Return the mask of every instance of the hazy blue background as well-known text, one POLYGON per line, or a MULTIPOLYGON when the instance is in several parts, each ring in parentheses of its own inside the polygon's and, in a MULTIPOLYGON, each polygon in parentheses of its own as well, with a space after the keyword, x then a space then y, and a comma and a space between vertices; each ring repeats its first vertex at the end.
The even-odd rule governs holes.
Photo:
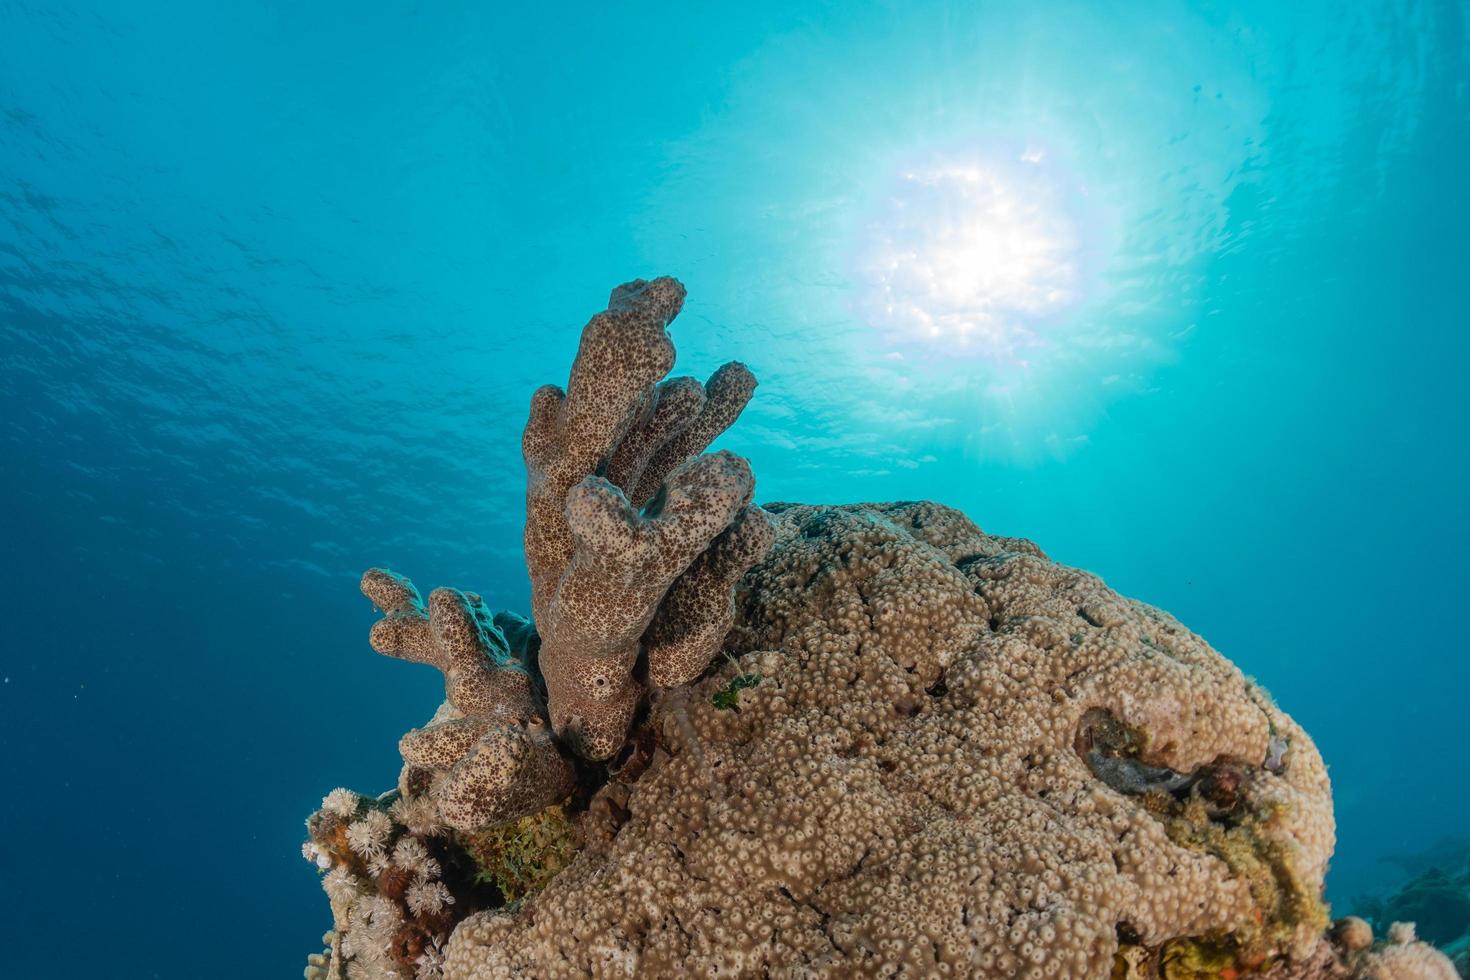
POLYGON ((621 280, 669 272, 684 279, 691 300, 672 330, 685 368, 703 373, 728 356, 750 362, 763 386, 725 445, 753 459, 762 500, 939 499, 1173 612, 1265 683, 1317 739, 1336 781, 1341 837, 1331 890, 1341 900, 1385 873, 1379 858, 1464 826, 1467 548, 1466 360, 1470 14, 1456 3, 1069 4, 1065 3, 589 4, 550 11, 478 3, 56 4, 0 1, 0 824, 0 928, 7 976, 293 977, 330 919, 313 870, 300 859, 301 820, 333 785, 386 789, 397 771, 395 739, 437 705, 437 675, 372 655, 357 574, 375 563, 524 609, 518 434, 533 386, 564 379, 579 327, 621 280))

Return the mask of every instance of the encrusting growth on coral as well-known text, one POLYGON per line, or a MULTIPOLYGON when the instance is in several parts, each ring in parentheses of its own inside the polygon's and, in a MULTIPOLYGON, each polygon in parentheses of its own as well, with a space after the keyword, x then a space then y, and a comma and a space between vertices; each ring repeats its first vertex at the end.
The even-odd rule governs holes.
POLYGON ((489 614, 478 595, 439 588, 426 605, 406 578, 376 568, 361 587, 384 614, 370 634, 375 650, 442 670, 447 699, 427 726, 403 736, 400 788, 375 800, 337 789, 310 820, 305 856, 322 870, 335 926, 306 968, 310 979, 488 980, 593 976, 1111 978, 1119 980, 1450 980, 1450 960, 1397 925, 1381 944, 1363 919, 1329 923, 1321 886, 1335 835, 1327 771, 1310 738, 1254 682, 1168 614, 1116 594, 1094 575, 1053 562, 1028 540, 986 534, 960 513, 933 503, 756 507, 750 465, 728 452, 704 452, 746 405, 756 382, 743 365, 726 364, 707 382, 666 377, 675 357, 666 329, 685 299, 674 279, 622 285, 585 328, 567 387, 536 391, 522 444, 528 473, 525 543, 535 627, 510 613, 489 614))
POLYGON ((564 807, 553 805, 535 814, 461 838, 460 842, 477 864, 480 879, 494 885, 507 903, 515 903, 538 890, 567 864, 575 852, 575 836, 572 823, 564 807))

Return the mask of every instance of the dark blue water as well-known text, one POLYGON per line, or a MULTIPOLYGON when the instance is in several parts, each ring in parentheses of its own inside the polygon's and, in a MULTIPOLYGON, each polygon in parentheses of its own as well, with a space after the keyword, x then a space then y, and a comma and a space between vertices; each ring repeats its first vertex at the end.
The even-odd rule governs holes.
POLYGON ((580 326, 619 281, 666 272, 684 279, 691 299, 672 332, 688 371, 743 358, 763 380, 754 404, 722 444, 752 459, 762 500, 938 499, 1176 614, 1267 685, 1318 740, 1336 784, 1341 841, 1329 888, 1340 902, 1396 876, 1382 860, 1464 826, 1467 500, 1470 93, 1470 17, 1464 4, 875 4, 659 5, 626 11, 433 4, 0 5, 0 774, 0 922, 5 976, 244 977, 294 975, 330 919, 314 873, 300 858, 301 821, 330 787, 387 788, 397 771, 396 738, 438 703, 439 678, 371 654, 357 574, 376 563, 525 610, 518 433, 532 388, 565 377, 580 326))

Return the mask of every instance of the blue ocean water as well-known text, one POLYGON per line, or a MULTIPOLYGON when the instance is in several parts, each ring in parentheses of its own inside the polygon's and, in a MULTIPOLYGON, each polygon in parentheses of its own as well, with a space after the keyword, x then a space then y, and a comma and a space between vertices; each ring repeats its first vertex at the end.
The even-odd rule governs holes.
POLYGON ((314 873, 300 858, 301 821, 333 785, 386 789, 397 772, 396 738, 438 703, 439 677, 373 655, 357 575, 379 563, 525 610, 519 432, 533 387, 564 379, 581 325, 625 279, 672 273, 690 290, 673 332, 684 371, 739 357, 762 379, 754 403, 721 444, 753 460, 760 500, 938 499, 1172 612, 1264 683, 1317 740, 1334 778, 1341 840, 1328 888, 1338 903, 1396 878, 1384 860, 1463 830, 1470 794, 1463 761, 1470 498, 1466 486, 1470 8, 1462 3, 786 3, 609 5, 42 3, 0 1, 0 773, 0 928, 7 976, 236 977, 294 976, 330 919, 314 873))

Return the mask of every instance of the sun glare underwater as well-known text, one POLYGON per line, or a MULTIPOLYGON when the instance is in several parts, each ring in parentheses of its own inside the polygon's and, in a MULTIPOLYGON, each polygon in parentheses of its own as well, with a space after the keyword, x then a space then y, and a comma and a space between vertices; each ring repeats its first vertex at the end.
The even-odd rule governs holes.
POLYGON ((1014 365, 1026 365, 1029 351, 1041 345, 1049 324, 1055 331, 1088 297, 1086 257, 1100 253, 1096 227, 1081 211, 1086 198, 1043 170, 1045 152, 1029 148, 1005 167, 989 161, 941 159, 904 171, 881 213, 874 217, 854 276, 864 287, 859 307, 867 321, 885 329, 885 339, 896 346, 929 344, 939 354, 978 357, 1014 365))
MULTIPOLYGON (((1335 912, 1384 916, 1431 881, 1441 946, 1470 929, 1462 632, 1470 513, 1465 452, 1470 130, 1470 7, 1462 3, 909 3, 642 5, 26 3, 0 1, 0 420, 4 621, 0 722, 6 774, 0 881, 6 976, 255 977, 295 974, 331 920, 317 874, 301 861, 302 820, 334 785, 378 791, 398 778, 398 740, 443 701, 442 677, 373 654, 359 575, 381 565, 529 615, 522 431, 535 388, 564 381, 583 326, 619 282, 673 275, 689 292, 671 332, 680 372, 702 378, 736 358, 760 381, 747 409, 715 445, 751 463, 757 504, 936 500, 1175 616, 1262 685, 1311 736, 1330 769, 1338 841, 1326 887, 1335 912)), ((735 706, 760 690, 744 672, 721 695, 735 706)))

